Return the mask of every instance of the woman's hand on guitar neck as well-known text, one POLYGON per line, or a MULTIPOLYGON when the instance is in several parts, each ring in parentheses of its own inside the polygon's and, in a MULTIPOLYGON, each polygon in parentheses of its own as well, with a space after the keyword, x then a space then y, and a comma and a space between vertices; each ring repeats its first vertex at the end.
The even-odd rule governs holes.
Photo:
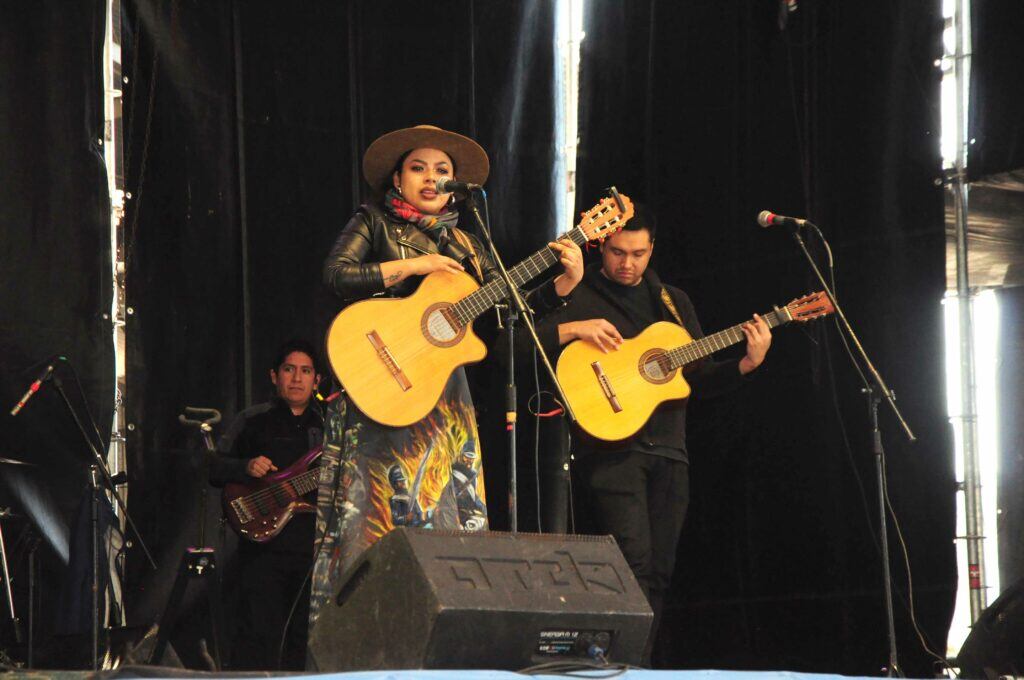
POLYGON ((452 258, 435 253, 402 260, 394 260, 381 263, 380 268, 385 287, 391 287, 411 276, 420 275, 425 275, 438 271, 446 271, 455 273, 464 271, 464 267, 452 258))
POLYGON ((277 471, 278 469, 267 456, 260 456, 249 460, 246 466, 246 472, 252 477, 257 478, 261 478, 271 471, 277 471))
POLYGON ((623 339, 616 327, 604 318, 570 322, 559 324, 558 329, 560 346, 573 340, 578 339, 590 342, 606 353, 612 350, 617 350, 623 339))

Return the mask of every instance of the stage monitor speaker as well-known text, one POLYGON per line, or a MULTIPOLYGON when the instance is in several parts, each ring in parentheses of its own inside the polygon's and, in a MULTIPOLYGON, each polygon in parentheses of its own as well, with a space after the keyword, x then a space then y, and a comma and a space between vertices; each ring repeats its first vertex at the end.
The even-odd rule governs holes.
POLYGON ((309 637, 309 670, 321 672, 380 669, 455 668, 488 668, 514 670, 545 662, 592 659, 599 647, 609 661, 639 664, 654 616, 626 561, 611 537, 433 531, 401 527, 391 532, 374 544, 348 571, 336 597, 324 604, 309 637))
POLYGON ((1019 580, 1006 590, 982 612, 964 643, 957 657, 957 664, 961 670, 961 677, 982 679, 1009 676, 1019 677, 1024 675, 1024 580, 1019 580))

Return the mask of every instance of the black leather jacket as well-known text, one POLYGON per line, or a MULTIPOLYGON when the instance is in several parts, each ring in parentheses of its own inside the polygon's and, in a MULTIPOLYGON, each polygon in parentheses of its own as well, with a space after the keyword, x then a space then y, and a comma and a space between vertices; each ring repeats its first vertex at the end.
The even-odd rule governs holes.
MULTIPOLYGON (((378 206, 364 203, 356 212, 344 228, 332 248, 323 266, 323 280, 328 289, 348 303, 376 295, 403 297, 412 293, 418 286, 423 277, 412 276, 389 288, 385 287, 380 268, 381 262, 412 258, 440 252, 437 243, 412 224, 393 220, 378 206)), ((491 258, 479 241, 471 235, 465 234, 473 244, 474 253, 470 253, 453 239, 448 242, 443 254, 463 264, 465 270, 482 284, 497 279, 499 275, 491 258), (483 280, 477 275, 474 257, 478 263, 483 280)), ((542 313, 565 303, 557 294, 550 280, 530 294, 529 301, 535 312, 542 313)))

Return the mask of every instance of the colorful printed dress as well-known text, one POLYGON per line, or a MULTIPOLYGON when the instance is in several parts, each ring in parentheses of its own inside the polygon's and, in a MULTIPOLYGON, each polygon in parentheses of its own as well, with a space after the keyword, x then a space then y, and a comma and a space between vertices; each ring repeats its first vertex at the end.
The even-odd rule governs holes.
POLYGON ((321 606, 338 588, 346 571, 370 545, 397 526, 406 526, 453 530, 486 530, 487 515, 482 466, 478 448, 477 425, 464 371, 460 369, 450 379, 437 406, 426 418, 411 426, 395 429, 370 420, 343 397, 335 400, 327 410, 322 475, 318 494, 317 535, 325 542, 317 554, 312 587, 311 625, 321 606))

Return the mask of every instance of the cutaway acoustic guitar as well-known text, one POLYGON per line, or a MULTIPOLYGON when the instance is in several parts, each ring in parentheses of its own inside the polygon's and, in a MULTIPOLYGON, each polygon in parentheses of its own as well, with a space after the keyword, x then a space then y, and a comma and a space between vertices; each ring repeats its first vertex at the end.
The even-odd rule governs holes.
MULTIPOLYGON (((369 417, 382 424, 397 427, 409 425, 422 419, 434 408, 448 379, 459 366, 483 360, 487 348, 471 329, 473 320, 508 296, 503 279, 480 286, 466 273, 434 272, 425 277, 415 292, 406 298, 375 298, 354 303, 338 313, 327 333, 327 353, 332 370, 356 406, 369 417)), ((627 196, 618 194, 621 204, 611 196, 584 213, 578 225, 560 238, 567 238, 578 245, 605 238, 619 230, 633 215, 633 205, 627 196)), ((508 271, 516 286, 527 284, 559 261, 556 252, 546 246, 508 271)))
MULTIPOLYGON (((617 350, 606 353, 592 343, 580 340, 570 343, 563 351, 557 363, 557 375, 580 428, 601 440, 616 441, 630 437, 645 424, 657 406, 666 401, 687 398, 692 390, 683 376, 684 367, 745 339, 741 324, 694 341, 684 328, 676 324, 662 321, 651 325, 635 338, 623 341, 617 350)), ((784 308, 778 308, 762 316, 771 328, 794 321, 805 322, 833 312, 835 308, 823 291, 794 300, 784 308)))

